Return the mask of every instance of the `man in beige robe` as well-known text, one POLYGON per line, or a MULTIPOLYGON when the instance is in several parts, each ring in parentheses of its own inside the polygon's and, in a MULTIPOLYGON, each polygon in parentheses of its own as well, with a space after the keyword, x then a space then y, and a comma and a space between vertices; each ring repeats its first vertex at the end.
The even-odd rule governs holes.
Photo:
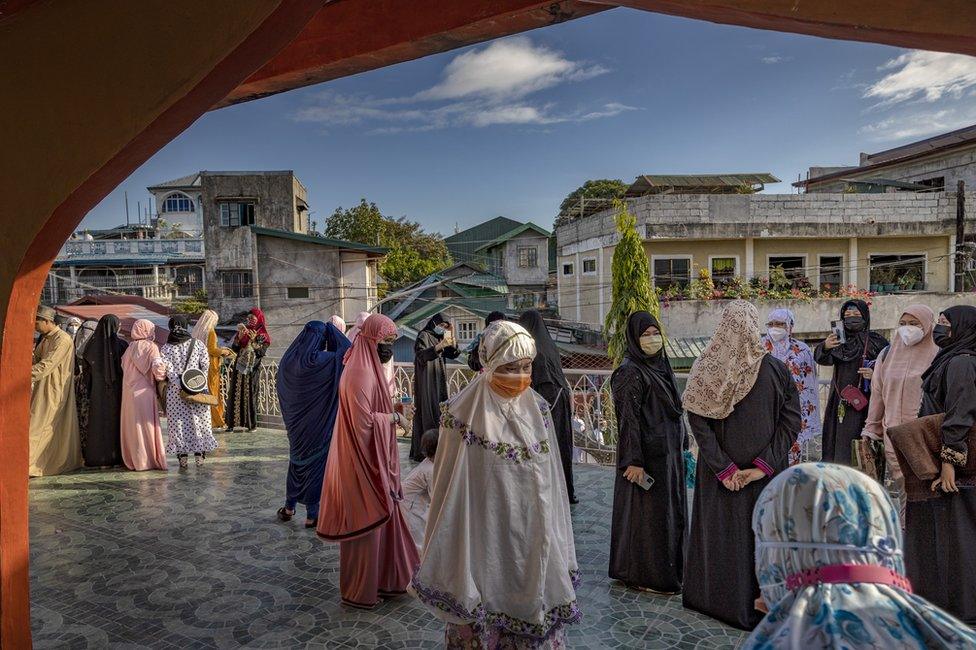
POLYGON ((71 336, 59 328, 54 321, 55 312, 51 307, 41 306, 38 310, 35 322, 35 329, 41 336, 39 344, 34 349, 31 373, 32 388, 30 412, 30 459, 29 476, 34 477, 60 474, 77 468, 83 465, 73 382, 74 376, 74 348, 71 336))

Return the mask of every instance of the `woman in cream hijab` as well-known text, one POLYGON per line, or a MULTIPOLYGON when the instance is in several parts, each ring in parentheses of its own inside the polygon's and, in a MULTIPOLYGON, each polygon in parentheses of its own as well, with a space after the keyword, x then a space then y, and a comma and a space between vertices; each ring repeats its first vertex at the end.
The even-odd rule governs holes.
POLYGON ((411 591, 439 618, 447 623, 447 647, 565 648, 564 626, 578 621, 581 616, 576 597, 579 575, 569 508, 557 441, 547 402, 531 389, 531 364, 536 352, 533 337, 518 324, 499 320, 485 331, 479 351, 485 369, 459 394, 442 406, 441 428, 433 475, 431 503, 422 562, 411 584, 411 591))
POLYGON ((219 396, 218 403, 211 407, 212 426, 216 429, 223 429, 226 425, 224 418, 224 407, 221 390, 221 366, 223 357, 229 356, 234 353, 228 348, 220 347, 217 342, 215 327, 218 322, 218 314, 212 310, 207 309, 203 313, 192 330, 192 337, 206 345, 210 361, 208 373, 208 393, 219 396))
POLYGON ((760 341, 760 322, 757 307, 738 299, 727 306, 715 334, 692 368, 682 400, 699 450, 691 529, 685 562, 683 605, 736 627, 751 630, 763 616, 753 607, 760 591, 755 575, 751 515, 757 499, 772 476, 788 468, 788 454, 802 426, 797 388, 786 365, 767 353, 760 341))

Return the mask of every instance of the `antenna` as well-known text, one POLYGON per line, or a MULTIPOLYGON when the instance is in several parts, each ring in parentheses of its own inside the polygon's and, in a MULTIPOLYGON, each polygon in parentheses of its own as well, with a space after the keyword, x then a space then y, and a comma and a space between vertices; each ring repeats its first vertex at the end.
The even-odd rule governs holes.
POLYGON ((126 221, 127 227, 129 224, 129 207, 127 195, 127 191, 124 191, 125 212, 126 216, 126 221))

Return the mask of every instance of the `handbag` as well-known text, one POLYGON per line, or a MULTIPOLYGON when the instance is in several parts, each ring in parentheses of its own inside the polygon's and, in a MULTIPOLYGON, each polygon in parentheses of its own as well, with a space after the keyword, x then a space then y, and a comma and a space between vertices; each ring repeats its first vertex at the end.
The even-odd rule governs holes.
MULTIPOLYGON (((869 400, 867 396, 856 385, 849 385, 839 390, 837 388, 836 379, 834 382, 834 388, 844 402, 856 411, 861 411, 868 406, 869 400)), ((862 357, 861 367, 864 367, 867 357, 870 340, 870 335, 865 340, 865 348, 862 357)))
POLYGON ((885 454, 883 441, 860 438, 852 442, 852 466, 861 471, 880 483, 884 484, 887 461, 885 454))
MULTIPOLYGON (((218 405, 218 396, 209 394, 207 390, 207 375, 197 368, 190 368, 189 363, 197 342, 193 339, 188 351, 183 371, 179 375, 180 396, 186 403, 214 406, 218 405)), ((169 384, 169 380, 165 379, 156 382, 157 397, 161 405, 163 412, 166 412, 167 401, 166 397, 169 384)))
MULTIPOLYGON (((942 426, 944 413, 925 416, 891 428, 886 431, 889 436, 905 478, 906 493, 909 501, 923 501, 940 496, 930 490, 930 482, 941 472, 942 426)), ((967 462, 965 467, 956 467, 956 482, 972 486, 976 481, 976 425, 970 429, 967 439, 967 462)))

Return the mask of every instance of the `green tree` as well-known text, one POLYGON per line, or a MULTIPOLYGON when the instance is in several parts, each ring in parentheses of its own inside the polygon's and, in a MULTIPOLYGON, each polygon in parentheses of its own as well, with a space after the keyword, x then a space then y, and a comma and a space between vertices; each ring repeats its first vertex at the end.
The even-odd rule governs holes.
POLYGON ((362 199, 359 204, 349 209, 338 208, 326 222, 325 237, 350 241, 388 248, 389 252, 379 270, 390 289, 408 285, 451 265, 451 257, 442 238, 437 234, 427 233, 418 222, 411 221, 403 217, 396 219, 384 216, 376 204, 362 199))
POLYGON ((613 204, 616 211, 615 221, 620 238, 615 248, 612 261, 612 291, 611 304, 605 320, 604 334, 608 343, 608 354, 616 365, 622 361, 626 346, 626 330, 627 322, 631 314, 637 311, 648 311, 660 320, 660 306, 655 292, 651 289, 648 259, 642 240, 636 229, 636 218, 629 211, 624 201, 618 200, 613 204))
POLYGON ((194 315, 198 315, 208 308, 208 299, 206 291, 201 289, 194 292, 193 296, 174 302, 172 306, 173 310, 179 313, 194 315))
POLYGON ((560 205, 560 212, 555 222, 555 226, 563 225, 581 216, 583 207, 587 207, 587 199, 601 199, 605 201, 593 201, 591 205, 595 205, 599 207, 607 207, 609 200, 622 198, 628 187, 621 179, 598 179, 596 180, 588 180, 566 197, 560 205))

